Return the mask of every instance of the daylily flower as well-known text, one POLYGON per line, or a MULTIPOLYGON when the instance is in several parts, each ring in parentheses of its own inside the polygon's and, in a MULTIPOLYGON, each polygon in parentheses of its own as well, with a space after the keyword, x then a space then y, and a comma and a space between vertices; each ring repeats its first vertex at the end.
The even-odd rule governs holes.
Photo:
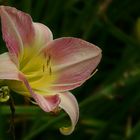
POLYGON ((0 15, 1 19, 2 31, 3 38, 5 42, 9 52, 0 55, 0 80, 1 85, 8 86, 12 90, 24 96, 32 97, 39 106, 46 112, 50 112, 55 110, 59 107, 66 111, 69 116, 73 125, 68 128, 60 128, 60 130, 63 134, 67 135, 72 133, 78 120, 79 116, 79 109, 78 104, 76 99, 69 91, 83 84, 86 80, 90 78, 92 73, 95 69, 100 61, 101 57, 101 49, 94 45, 90 43, 80 39, 71 37, 65 37, 53 40, 53 35, 49 28, 42 24, 33 22, 29 15, 14 8, 6 6, 0 6, 0 15))

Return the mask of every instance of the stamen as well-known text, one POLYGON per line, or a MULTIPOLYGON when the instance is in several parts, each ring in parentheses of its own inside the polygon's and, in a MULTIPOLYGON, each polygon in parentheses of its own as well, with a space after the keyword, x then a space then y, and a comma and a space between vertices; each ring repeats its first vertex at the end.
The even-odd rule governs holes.
POLYGON ((50 65, 49 70, 50 76, 52 74, 52 70, 50 65))
POLYGON ((47 61, 47 66, 49 66, 51 58, 51 56, 49 54, 47 61))
POLYGON ((45 70, 45 65, 43 63, 43 73, 45 70))
MULTIPOLYGON (((43 64, 42 71, 43 69, 43 73, 46 69, 46 66, 50 75, 52 74, 51 61, 51 57, 52 56, 48 55, 48 58, 46 64, 47 65, 43 64)), ((46 56, 45 55, 45 57, 46 57, 46 56)))

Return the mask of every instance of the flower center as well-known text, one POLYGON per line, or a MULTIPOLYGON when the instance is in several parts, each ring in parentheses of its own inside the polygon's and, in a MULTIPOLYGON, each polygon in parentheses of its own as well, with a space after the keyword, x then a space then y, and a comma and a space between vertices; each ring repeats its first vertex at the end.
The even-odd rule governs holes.
POLYGON ((43 53, 38 53, 34 50, 29 48, 25 48, 24 54, 22 58, 21 60, 20 58, 20 66, 19 68, 20 70, 24 75, 28 81, 33 90, 37 89, 37 90, 41 89, 45 89, 49 88, 52 83, 53 83, 56 78, 56 76, 53 71, 52 66, 52 64, 53 66, 51 57, 48 53, 48 55, 41 54, 43 53))

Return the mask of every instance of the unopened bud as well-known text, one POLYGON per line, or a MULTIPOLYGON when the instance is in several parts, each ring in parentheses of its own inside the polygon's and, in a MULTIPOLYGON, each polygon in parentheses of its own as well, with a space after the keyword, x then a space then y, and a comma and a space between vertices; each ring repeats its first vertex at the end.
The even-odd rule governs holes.
POLYGON ((2 86, 0 89, 0 102, 7 102, 8 101, 10 97, 9 92, 10 94, 10 91, 8 87, 9 86, 2 86))

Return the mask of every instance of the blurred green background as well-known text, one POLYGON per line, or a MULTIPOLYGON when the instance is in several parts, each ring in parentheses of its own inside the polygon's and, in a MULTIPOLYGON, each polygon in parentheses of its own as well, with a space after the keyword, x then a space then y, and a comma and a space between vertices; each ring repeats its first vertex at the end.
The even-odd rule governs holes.
MULTIPOLYGON (((82 86, 72 91, 77 98, 80 108, 80 118, 75 130, 70 136, 64 136, 59 133, 59 127, 70 123, 66 114, 62 112, 56 116, 54 115, 43 112, 40 108, 24 100, 22 96, 14 93, 12 95, 14 99, 16 111, 15 118, 15 130, 16 140, 55 140, 59 139, 64 140, 121 140, 140 140, 140 0, 65 0, 0 0, 0 5, 7 5, 15 7, 20 10, 29 13, 32 17, 34 21, 43 23, 49 27, 53 33, 55 39, 64 36, 71 36, 81 38, 95 44, 101 48, 103 53, 102 61, 98 67, 98 72, 82 86)), ((12 140, 12 134, 7 132, 10 126, 10 120, 11 112, 7 103, 0 103, 0 140, 12 140)), ((0 42, 0 53, 5 52, 6 48, 1 35, 0 42)))

